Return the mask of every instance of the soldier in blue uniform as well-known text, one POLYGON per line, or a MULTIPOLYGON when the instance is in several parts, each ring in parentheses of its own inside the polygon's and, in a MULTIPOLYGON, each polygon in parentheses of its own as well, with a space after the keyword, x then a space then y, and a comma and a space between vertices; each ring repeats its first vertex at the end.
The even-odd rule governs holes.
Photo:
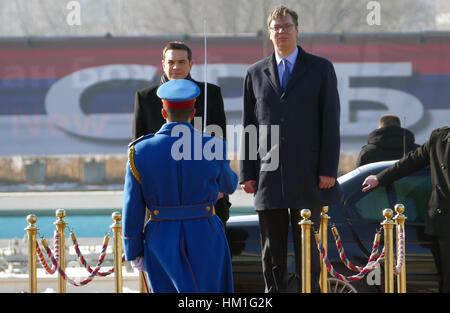
POLYGON ((167 122, 157 133, 144 136, 129 144, 129 160, 127 164, 124 190, 123 225, 123 240, 126 260, 132 261, 133 266, 147 271, 151 287, 153 292, 233 292, 233 281, 231 263, 231 257, 222 222, 215 213, 214 205, 220 195, 233 193, 237 185, 237 176, 231 168, 227 159, 225 142, 217 137, 212 137, 195 130, 189 122, 195 114, 194 103, 199 91, 198 86, 190 81, 181 79, 167 82, 159 88, 157 94, 163 101, 162 113, 167 122), (150 211, 150 221, 144 226, 146 205, 150 211))

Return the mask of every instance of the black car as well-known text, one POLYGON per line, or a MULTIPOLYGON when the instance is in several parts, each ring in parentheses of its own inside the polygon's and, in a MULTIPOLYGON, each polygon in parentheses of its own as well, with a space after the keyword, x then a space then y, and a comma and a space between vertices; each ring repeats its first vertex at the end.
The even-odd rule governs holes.
MULTIPOLYGON (((368 175, 377 173, 393 164, 396 161, 385 161, 362 166, 338 178, 344 193, 344 200, 337 205, 330 206, 327 214, 331 217, 329 229, 333 223, 339 232, 347 257, 353 264, 362 266, 366 265, 370 254, 376 230, 381 228, 380 224, 384 219, 382 212, 385 208, 394 208, 395 204, 402 203, 405 207, 405 214, 407 218, 405 223, 407 288, 407 292, 438 292, 438 276, 433 254, 434 250, 431 238, 424 234, 424 222, 427 209, 427 203, 431 190, 430 173, 429 168, 419 171, 396 181, 392 185, 385 187, 379 187, 366 193, 362 192, 362 183, 368 175)), ((227 223, 227 235, 232 255, 232 259, 236 292, 264 292, 264 283, 262 274, 260 238, 258 218, 254 211, 250 210, 248 215, 232 216, 227 223)), ((384 292, 384 264, 382 264, 378 280, 371 277, 370 281, 365 277, 357 282, 347 283, 342 282, 328 275, 329 279, 329 292, 384 292)), ((344 275, 352 275, 357 274, 346 268, 339 258, 334 238, 330 232, 328 236, 328 257, 336 271, 344 275)), ((295 266, 292 239, 290 236, 288 247, 288 262, 289 272, 293 273, 295 266)), ((297 275, 291 274, 292 282, 291 286, 293 292, 298 292, 297 275)), ((383 240, 381 240, 379 251, 381 253, 383 240)))

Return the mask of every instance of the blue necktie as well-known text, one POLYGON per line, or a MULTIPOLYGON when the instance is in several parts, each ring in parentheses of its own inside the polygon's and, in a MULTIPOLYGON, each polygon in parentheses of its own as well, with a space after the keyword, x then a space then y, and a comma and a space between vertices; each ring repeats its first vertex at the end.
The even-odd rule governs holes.
POLYGON ((284 69, 284 70, 281 83, 282 90, 285 91, 287 84, 289 80, 290 73, 289 72, 288 62, 287 60, 283 58, 282 61, 284 69))

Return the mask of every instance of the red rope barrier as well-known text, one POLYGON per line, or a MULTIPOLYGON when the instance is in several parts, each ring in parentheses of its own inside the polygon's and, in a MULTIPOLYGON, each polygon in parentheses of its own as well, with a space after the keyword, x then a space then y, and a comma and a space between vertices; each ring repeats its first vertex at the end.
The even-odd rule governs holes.
MULTIPOLYGON (((97 268, 93 270, 92 269, 87 263, 79 248, 79 245, 76 238, 75 234, 71 231, 71 236, 75 251, 78 257, 80 262, 87 270, 90 274, 97 272, 97 275, 103 277, 107 276, 113 273, 113 271, 103 272, 99 272, 97 268)), ((101 253, 97 262, 97 267, 102 264, 106 256, 106 252, 109 240, 109 236, 105 236, 102 247, 101 253)))
MULTIPOLYGON (((44 239, 43 238, 42 242, 52 263, 53 267, 51 269, 46 261, 40 248, 38 242, 36 242, 36 252, 43 267, 49 274, 54 274, 57 269, 58 271, 65 280, 74 286, 78 287, 83 286, 89 283, 97 276, 104 277, 114 273, 114 268, 112 268, 106 272, 99 272, 103 263, 105 259, 108 242, 109 237, 105 237, 104 242, 101 253, 96 266, 94 270, 88 265, 86 261, 82 255, 77 242, 75 236, 72 231, 74 241, 76 242, 75 250, 77 251, 77 255, 80 257, 80 261, 86 268, 89 271, 90 275, 86 278, 78 282, 72 279, 63 271, 61 267, 58 263, 59 249, 59 234, 55 231, 54 243, 55 241, 55 257, 44 239)), ((125 262, 125 253, 122 256, 122 262, 125 262)))
POLYGON ((378 259, 369 263, 364 267, 362 269, 358 274, 350 276, 345 276, 341 274, 336 271, 327 257, 327 254, 320 241, 317 234, 315 234, 316 244, 319 251, 322 259, 326 265, 329 273, 334 277, 344 282, 358 281, 363 278, 366 274, 370 272, 380 265, 381 262, 384 258, 384 250, 378 259))
POLYGON ((405 257, 404 240, 404 226, 400 224, 399 227, 398 239, 397 244, 397 261, 395 266, 394 267, 394 274, 398 276, 401 272, 401 269, 403 265, 405 257))
MULTIPOLYGON (((384 247, 382 252, 377 259, 379 242, 379 237, 377 237, 380 233, 377 231, 374 242, 371 255, 366 266, 365 267, 353 266, 349 260, 345 257, 345 253, 340 253, 343 252, 342 244, 336 229, 336 235, 333 230, 333 235, 335 235, 337 247, 339 251, 341 260, 351 270, 360 269, 358 274, 350 276, 344 276, 336 271, 327 257, 327 254, 323 246, 317 233, 315 234, 316 244, 323 262, 326 264, 328 272, 334 277, 344 282, 356 281, 362 279, 365 275, 373 270, 383 262, 385 258, 385 252, 384 247)), ((396 264, 393 264, 394 268, 394 274, 399 276, 404 260, 404 230, 403 226, 400 226, 399 235, 398 234, 399 239, 397 243, 397 252, 398 258, 396 264)))
MULTIPOLYGON (((51 269, 44 257, 39 245, 38 241, 36 241, 36 251, 39 258, 41 264, 46 271, 46 272, 50 274, 50 275, 55 273, 57 269, 57 266, 53 266, 51 269)), ((60 258, 59 257, 59 235, 56 231, 54 237, 55 247, 55 251, 56 259, 60 258)), ((50 260, 54 257, 53 256, 51 249, 49 248, 45 238, 42 238, 42 244, 44 247, 50 260)))
MULTIPOLYGON (((333 226, 331 230, 333 235, 335 239, 337 250, 338 250, 341 261, 345 264, 348 269, 357 272, 361 272, 363 269, 363 267, 357 265, 353 265, 348 259, 346 256, 342 243, 340 236, 336 227, 333 226)), ((380 234, 380 231, 377 230, 377 234, 375 236, 373 243, 371 254, 369 257, 368 263, 372 262, 376 259, 378 251, 380 234)))

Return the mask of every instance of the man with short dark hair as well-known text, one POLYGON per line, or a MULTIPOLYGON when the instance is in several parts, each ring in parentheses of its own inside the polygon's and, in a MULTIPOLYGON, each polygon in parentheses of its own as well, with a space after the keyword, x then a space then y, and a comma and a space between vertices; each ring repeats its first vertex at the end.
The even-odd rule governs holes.
MULTIPOLYGON (((196 100, 195 105, 195 117, 202 117, 202 122, 198 124, 203 132, 204 104, 205 86, 203 82, 198 82, 192 79, 190 72, 194 62, 192 58, 192 51, 184 42, 178 41, 171 41, 163 49, 163 58, 161 62, 164 73, 161 78, 160 84, 140 90, 136 94, 135 98, 134 115, 132 126, 132 130, 133 140, 145 135, 157 132, 165 122, 161 114, 162 102, 156 93, 158 88, 164 83, 176 79, 187 79, 193 81, 200 89, 200 93, 196 100)), ((218 125, 222 131, 222 134, 212 134, 216 136, 220 135, 226 141, 226 118, 223 100, 220 87, 210 83, 207 83, 207 125, 218 125)), ((225 225, 229 217, 229 209, 231 204, 227 195, 219 200, 216 206, 217 214, 225 225)))
MULTIPOLYGON (((163 58, 161 62, 164 73, 161 77, 160 84, 140 90, 136 93, 134 116, 132 127, 133 140, 143 135, 156 132, 165 122, 160 113, 162 106, 161 100, 156 96, 156 90, 164 83, 176 79, 187 79, 192 81, 198 85, 200 89, 200 93, 196 100, 195 106, 196 112, 196 116, 204 118, 204 83, 195 81, 190 75, 191 68, 194 64, 192 57, 192 51, 184 42, 176 41, 171 41, 163 48, 163 58)), ((213 124, 219 126, 222 130, 221 136, 226 140, 226 119, 223 100, 220 87, 208 82, 207 87, 208 100, 207 125, 213 124)), ((201 123, 202 128, 204 123, 201 123)))
POLYGON ((390 114, 386 114, 381 117, 379 121, 379 128, 391 126, 394 126, 401 127, 401 123, 399 118, 398 117, 398 116, 390 114))
POLYGON ((420 146, 415 143, 415 136, 410 130, 401 127, 400 119, 394 115, 389 114, 381 117, 379 121, 379 127, 368 135, 367 141, 367 145, 363 146, 356 161, 356 167, 375 162, 399 159, 409 152, 414 150, 420 146))

